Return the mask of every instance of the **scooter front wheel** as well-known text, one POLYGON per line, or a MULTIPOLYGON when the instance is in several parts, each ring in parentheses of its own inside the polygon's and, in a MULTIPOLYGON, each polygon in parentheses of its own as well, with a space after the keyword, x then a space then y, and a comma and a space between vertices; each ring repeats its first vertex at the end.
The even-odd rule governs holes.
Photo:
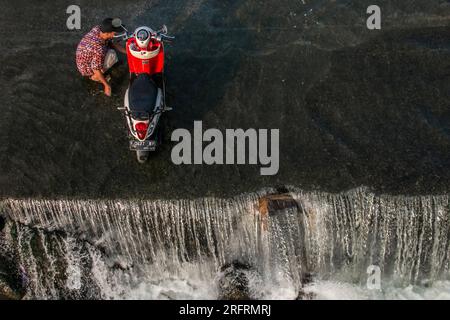
POLYGON ((136 151, 137 161, 140 163, 145 163, 148 159, 150 152, 148 151, 136 151))

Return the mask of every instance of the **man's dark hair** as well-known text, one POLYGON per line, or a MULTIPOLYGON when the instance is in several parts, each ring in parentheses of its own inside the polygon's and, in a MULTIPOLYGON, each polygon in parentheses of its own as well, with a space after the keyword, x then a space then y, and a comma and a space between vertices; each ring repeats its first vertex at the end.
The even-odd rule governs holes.
POLYGON ((106 33, 115 32, 120 32, 124 31, 121 20, 118 18, 107 18, 103 20, 100 26, 101 33, 102 32, 106 33))

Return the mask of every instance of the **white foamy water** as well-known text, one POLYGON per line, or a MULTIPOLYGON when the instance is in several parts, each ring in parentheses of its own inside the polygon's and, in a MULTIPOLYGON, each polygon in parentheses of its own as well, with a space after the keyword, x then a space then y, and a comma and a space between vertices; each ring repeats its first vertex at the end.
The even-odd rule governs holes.
POLYGON ((382 286, 381 290, 368 290, 366 287, 349 283, 329 281, 318 281, 318 282, 310 285, 305 288, 305 292, 310 292, 316 294, 314 299, 325 300, 409 300, 450 300, 450 281, 436 281, 431 285, 426 287, 422 286, 409 285, 405 287, 398 287, 391 285, 382 286))

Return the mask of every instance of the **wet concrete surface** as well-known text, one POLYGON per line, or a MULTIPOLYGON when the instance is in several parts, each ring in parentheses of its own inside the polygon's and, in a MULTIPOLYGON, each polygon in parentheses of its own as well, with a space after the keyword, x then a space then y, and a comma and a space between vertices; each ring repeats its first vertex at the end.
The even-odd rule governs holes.
POLYGON ((4 197, 145 197, 226 196, 273 186, 286 185, 337 192, 363 185, 380 192, 399 194, 445 193, 449 191, 450 165, 450 34, 447 26, 450 21, 450 4, 445 1, 377 1, 382 10, 383 31, 368 31, 365 25, 367 1, 204 1, 135 1, 131 6, 125 1, 78 2, 82 10, 82 31, 67 31, 65 24, 67 7, 72 1, 30 3, 20 0, 3 4, 0 16, 1 36, 0 71, 0 195, 4 197), (133 153, 128 150, 124 119, 116 107, 121 106, 127 83, 126 64, 113 72, 113 98, 104 97, 96 86, 83 81, 77 72, 74 60, 75 48, 82 35, 105 16, 120 16, 131 28, 146 23, 156 28, 164 23, 178 39, 166 47, 169 102, 175 109, 166 118, 166 144, 144 165, 138 164, 133 153), (280 129, 280 170, 276 176, 260 176, 259 166, 237 165, 205 165, 177 166, 172 163, 170 133, 175 127, 192 129, 194 120, 202 120, 204 128, 280 129))

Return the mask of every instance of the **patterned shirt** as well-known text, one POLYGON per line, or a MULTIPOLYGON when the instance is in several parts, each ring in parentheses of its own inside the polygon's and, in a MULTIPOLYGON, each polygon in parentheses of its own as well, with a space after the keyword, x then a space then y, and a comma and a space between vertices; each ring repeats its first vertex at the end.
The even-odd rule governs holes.
POLYGON ((104 40, 100 38, 100 26, 95 26, 91 31, 84 36, 78 45, 76 52, 76 61, 77 67, 80 73, 84 76, 91 76, 94 74, 94 70, 101 70, 103 67, 105 57, 107 50, 107 46, 104 40))

